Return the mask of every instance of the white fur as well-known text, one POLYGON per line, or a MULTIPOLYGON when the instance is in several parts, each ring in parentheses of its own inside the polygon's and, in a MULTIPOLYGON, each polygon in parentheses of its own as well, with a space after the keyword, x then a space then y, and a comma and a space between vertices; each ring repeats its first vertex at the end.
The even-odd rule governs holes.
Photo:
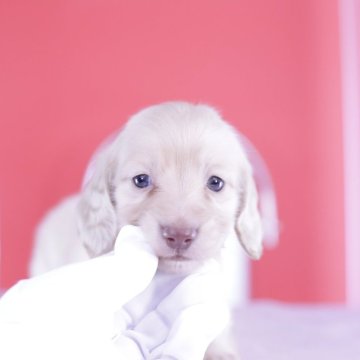
POLYGON ((80 195, 73 195, 64 200, 48 213, 37 230, 35 236, 36 240, 32 256, 30 263, 30 267, 29 271, 31 276, 38 275, 66 264, 89 259, 89 256, 79 239, 76 219, 78 215, 77 206, 80 195))
MULTIPOLYGON (((218 113, 208 106, 177 102, 172 102, 150 107, 133 116, 120 134, 96 156, 91 177, 82 192, 61 205, 48 218, 39 230, 30 272, 36 274, 65 263, 83 259, 87 256, 82 247, 82 243, 90 256, 97 256, 112 249, 116 235, 123 225, 133 224, 141 227, 160 260, 160 267, 167 272, 190 272, 205 260, 211 257, 218 258, 225 239, 235 230, 246 252, 253 258, 260 258, 262 251, 262 229, 258 206, 258 198, 251 167, 239 140, 238 135, 230 125, 223 121, 218 113), (197 229, 199 234, 184 254, 186 261, 172 260, 176 250, 169 248, 161 235, 160 226, 172 226, 197 229), (132 178, 139 174, 150 174, 153 183, 148 188, 140 189, 133 184, 132 178), (205 185, 212 174, 224 179, 225 185, 221 191, 213 192, 205 185), (79 236, 75 231, 76 218, 79 225, 79 236), (71 234, 65 228, 71 229, 71 234)), ((228 341, 222 339, 210 347, 205 359, 238 359, 233 348, 227 349, 228 341)))

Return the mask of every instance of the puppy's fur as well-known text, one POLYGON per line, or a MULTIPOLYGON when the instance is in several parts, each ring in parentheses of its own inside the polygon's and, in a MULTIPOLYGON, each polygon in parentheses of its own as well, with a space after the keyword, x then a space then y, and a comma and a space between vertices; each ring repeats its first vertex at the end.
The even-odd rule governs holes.
MULTIPOLYGON (((91 256, 96 256, 111 250, 118 231, 124 224, 134 224, 141 227, 159 258, 161 270, 177 273, 189 273, 208 258, 218 257, 225 239, 235 230, 246 252, 253 258, 259 258, 262 252, 262 226, 257 204, 258 200, 251 167, 234 129, 222 119, 214 109, 204 105, 197 105, 181 102, 171 102, 150 107, 133 116, 114 141, 99 153, 95 160, 92 175, 80 195, 74 197, 49 217, 47 226, 42 228, 32 262, 32 273, 37 273, 75 259, 66 259, 65 254, 70 252, 80 259, 87 257, 84 247, 91 256), (164 235, 164 229, 196 229, 190 246, 181 250, 170 247, 164 235), (59 220, 58 212, 63 214, 63 224, 58 224, 60 229, 72 224, 74 236, 71 243, 61 246, 62 252, 56 253, 57 245, 53 243, 58 235, 53 234, 51 243, 48 239, 52 237, 45 230, 50 227, 54 228, 59 220), (141 189, 134 185, 133 178, 141 173, 150 176, 150 185, 141 189), (213 191, 207 185, 210 176, 216 176, 224 180, 224 187, 219 191, 213 191), (80 236, 76 238, 74 219, 78 215, 80 236), (53 263, 44 264, 48 253, 56 254, 53 263), (77 209, 73 215, 68 212, 68 208, 77 209)), ((206 359, 238 359, 236 353, 226 341, 222 340, 213 342, 206 355, 206 359)))

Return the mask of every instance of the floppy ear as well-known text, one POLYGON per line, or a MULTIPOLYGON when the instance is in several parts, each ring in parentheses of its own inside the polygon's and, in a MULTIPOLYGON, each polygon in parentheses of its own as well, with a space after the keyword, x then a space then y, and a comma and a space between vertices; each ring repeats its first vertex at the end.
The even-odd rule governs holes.
POLYGON ((241 201, 239 214, 236 220, 235 230, 243 247, 249 256, 254 259, 258 259, 262 256, 263 244, 262 246, 263 235, 262 222, 258 207, 258 196, 255 183, 253 178, 251 166, 246 159, 246 162, 243 173, 243 188, 241 194, 241 201))
POLYGON ((117 226, 115 208, 116 204, 113 195, 114 188, 113 183, 113 178, 115 170, 115 163, 112 159, 111 154, 111 144, 98 155, 91 166, 93 166, 92 173, 80 196, 79 207, 79 227, 80 237, 90 256, 96 256, 108 252, 112 249, 117 233, 117 226))

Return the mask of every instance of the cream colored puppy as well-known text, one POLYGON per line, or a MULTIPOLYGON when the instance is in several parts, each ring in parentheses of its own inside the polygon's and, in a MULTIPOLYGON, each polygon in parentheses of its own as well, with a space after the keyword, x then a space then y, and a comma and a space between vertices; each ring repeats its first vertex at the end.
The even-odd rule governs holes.
MULTIPOLYGON (((44 272, 46 267, 55 267, 74 260, 102 254, 111 250, 119 229, 128 223, 140 226, 160 259, 159 266, 164 271, 176 273, 190 273, 209 258, 218 258, 226 238, 235 230, 239 240, 248 254, 253 258, 259 258, 262 252, 262 229, 258 206, 258 199, 250 164, 240 143, 238 135, 230 125, 223 121, 219 114, 209 106, 191 104, 183 102, 170 102, 147 108, 133 116, 117 138, 97 155, 90 179, 80 195, 69 200, 50 216, 52 224, 40 230, 39 238, 32 262, 32 273, 44 272), (43 254, 56 252, 55 240, 48 241, 50 228, 61 227, 58 212, 63 213, 63 223, 72 222, 73 237, 66 234, 71 243, 62 243, 60 252, 63 256, 56 255, 51 265, 43 254), (75 234, 75 217, 79 217, 80 241, 75 234), (65 209, 72 208, 72 213, 65 209)), ((236 352, 224 337, 210 346, 205 359, 238 359, 236 352)))

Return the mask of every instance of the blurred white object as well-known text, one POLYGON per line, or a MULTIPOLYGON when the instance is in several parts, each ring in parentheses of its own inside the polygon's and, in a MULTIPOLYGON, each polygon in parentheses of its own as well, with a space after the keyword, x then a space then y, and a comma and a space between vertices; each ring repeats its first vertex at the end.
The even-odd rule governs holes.
POLYGON ((174 275, 157 272, 158 260, 139 228, 128 225, 121 230, 116 241, 114 253, 60 268, 29 280, 22 281, 3 296, 0 302, 0 355, 2 359, 36 358, 45 359, 82 357, 132 360, 173 358, 180 359, 202 359, 209 344, 223 331, 229 320, 229 312, 223 290, 219 263, 214 260, 207 261, 201 268, 189 275, 174 275))
POLYGON ((360 33, 359 29, 360 19, 360 9, 358 0, 339 0, 339 7, 340 40, 341 52, 342 108, 344 172, 345 229, 346 251, 346 296, 348 305, 360 308, 360 224, 359 220, 360 208, 360 73, 359 69, 360 61, 360 33))

